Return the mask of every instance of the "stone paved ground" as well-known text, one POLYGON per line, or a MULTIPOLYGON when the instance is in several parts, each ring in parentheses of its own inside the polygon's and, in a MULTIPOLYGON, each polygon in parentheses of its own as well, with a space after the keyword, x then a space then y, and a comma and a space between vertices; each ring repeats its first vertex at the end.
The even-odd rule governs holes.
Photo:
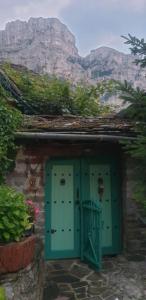
POLYGON ((85 264, 77 260, 55 261, 47 263, 46 268, 44 295, 43 300, 146 300, 146 260, 139 261, 139 257, 129 257, 120 256, 116 257, 109 257, 104 259, 102 269, 100 273, 96 272, 85 264))

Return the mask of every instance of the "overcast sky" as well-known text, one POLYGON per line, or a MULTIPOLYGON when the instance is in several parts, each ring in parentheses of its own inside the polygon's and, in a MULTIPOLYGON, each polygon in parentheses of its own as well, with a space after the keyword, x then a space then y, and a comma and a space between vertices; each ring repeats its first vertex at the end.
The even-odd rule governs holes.
POLYGON ((127 53, 128 49, 123 43, 121 36, 130 33, 140 38, 146 38, 146 0, 0 0, 0 29, 4 29, 6 22, 18 19, 23 20, 27 20, 31 17, 57 17, 64 23, 65 23, 75 36, 78 49, 80 54, 85 55, 89 53, 91 49, 94 49, 100 46, 109 46, 127 53))

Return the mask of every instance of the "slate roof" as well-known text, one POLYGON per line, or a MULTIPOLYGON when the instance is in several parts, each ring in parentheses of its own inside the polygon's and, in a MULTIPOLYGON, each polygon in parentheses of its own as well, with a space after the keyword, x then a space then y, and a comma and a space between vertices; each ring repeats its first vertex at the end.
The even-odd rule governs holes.
POLYGON ((51 133, 76 134, 74 133, 81 134, 86 134, 90 135, 97 134, 101 134, 123 136, 135 136, 134 123, 119 118, 114 116, 109 117, 105 118, 101 117, 96 118, 94 117, 90 117, 68 116, 46 116, 34 115, 32 116, 25 116, 21 130, 20 129, 21 134, 26 133, 51 133))

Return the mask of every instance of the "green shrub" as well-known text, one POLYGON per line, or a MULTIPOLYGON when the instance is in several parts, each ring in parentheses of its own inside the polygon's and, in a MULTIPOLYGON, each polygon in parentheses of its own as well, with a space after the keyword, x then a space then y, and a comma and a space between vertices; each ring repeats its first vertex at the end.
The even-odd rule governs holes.
POLYGON ((26 230, 30 228, 31 226, 29 219, 28 209, 26 204, 24 195, 15 191, 15 190, 6 186, 0 186, 0 242, 2 243, 14 241, 19 241, 25 234, 26 230))
POLYGON ((15 133, 16 131, 19 127, 21 123, 21 113, 15 109, 11 107, 5 102, 3 98, 1 98, 1 93, 0 95, 0 184, 5 181, 4 180, 6 175, 9 169, 12 165, 15 154, 16 147, 15 144, 15 133))
MULTIPOLYGON (((54 77, 50 77, 47 75, 40 75, 32 72, 20 66, 16 66, 6 63, 0 66, 3 71, 8 77, 11 83, 14 83, 17 88, 17 92, 19 92, 17 96, 17 107, 22 113, 29 114, 40 114, 44 115, 49 114, 61 115, 65 113, 86 116, 93 116, 102 115, 109 112, 109 106, 104 105, 100 102, 100 98, 105 92, 109 92, 113 84, 113 80, 104 81, 98 82, 95 86, 93 85, 81 83, 79 85, 75 85, 65 80, 54 77)), ((12 98, 16 98, 12 94, 12 88, 8 87, 4 89, 2 80, 0 83, 0 95, 2 94, 6 99, 12 98)))

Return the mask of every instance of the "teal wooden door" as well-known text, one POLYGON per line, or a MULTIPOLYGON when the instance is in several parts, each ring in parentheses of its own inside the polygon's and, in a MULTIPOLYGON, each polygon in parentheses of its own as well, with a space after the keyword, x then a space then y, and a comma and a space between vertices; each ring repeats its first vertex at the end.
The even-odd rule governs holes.
POLYGON ((98 237, 99 243, 97 250, 99 254, 99 261, 100 259, 100 254, 102 251, 102 255, 115 254, 120 253, 121 249, 121 206, 119 190, 119 177, 117 171, 117 164, 116 160, 110 158, 92 159, 91 158, 82 161, 82 165, 83 173, 82 171, 83 185, 83 202, 85 198, 91 201, 91 203, 95 203, 97 208, 101 209, 101 213, 100 218, 101 220, 99 228, 100 228, 99 239, 98 237))
POLYGON ((110 178, 111 180, 110 173, 110 165, 108 164, 92 164, 92 161, 89 166, 90 182, 90 195, 91 199, 100 205, 102 210, 102 218, 101 222, 102 240, 101 242, 102 248, 107 248, 112 247, 112 220, 111 191, 111 187, 110 178), (100 184, 104 185, 103 186, 103 194, 100 195, 100 184))
POLYGON ((100 202, 97 202, 97 198, 94 196, 96 193, 96 186, 94 182, 91 182, 90 177, 90 166, 88 162, 88 160, 82 160, 82 178, 81 182, 82 186, 82 194, 81 217, 81 234, 82 238, 81 243, 81 258, 93 266, 98 270, 102 269, 101 268, 102 255, 101 234, 101 207, 100 202))
POLYGON ((80 178, 80 173, 79 162, 76 160, 52 160, 47 166, 47 174, 46 195, 46 258, 61 258, 80 257, 80 217, 79 204, 80 178))
POLYGON ((84 260, 89 263, 93 266, 98 270, 102 269, 101 268, 102 257, 101 238, 101 207, 98 206, 96 202, 89 200, 87 200, 82 203, 82 241, 83 245, 81 250, 81 254, 82 260, 84 260))
POLYGON ((46 227, 45 255, 46 259, 58 258, 66 258, 81 257, 92 264, 99 270, 101 266, 101 259, 102 255, 117 254, 121 252, 121 210, 119 182, 119 177, 117 165, 117 161, 113 158, 87 158, 85 159, 68 159, 64 160, 56 159, 49 161, 46 167, 46 199, 45 203, 46 227))

